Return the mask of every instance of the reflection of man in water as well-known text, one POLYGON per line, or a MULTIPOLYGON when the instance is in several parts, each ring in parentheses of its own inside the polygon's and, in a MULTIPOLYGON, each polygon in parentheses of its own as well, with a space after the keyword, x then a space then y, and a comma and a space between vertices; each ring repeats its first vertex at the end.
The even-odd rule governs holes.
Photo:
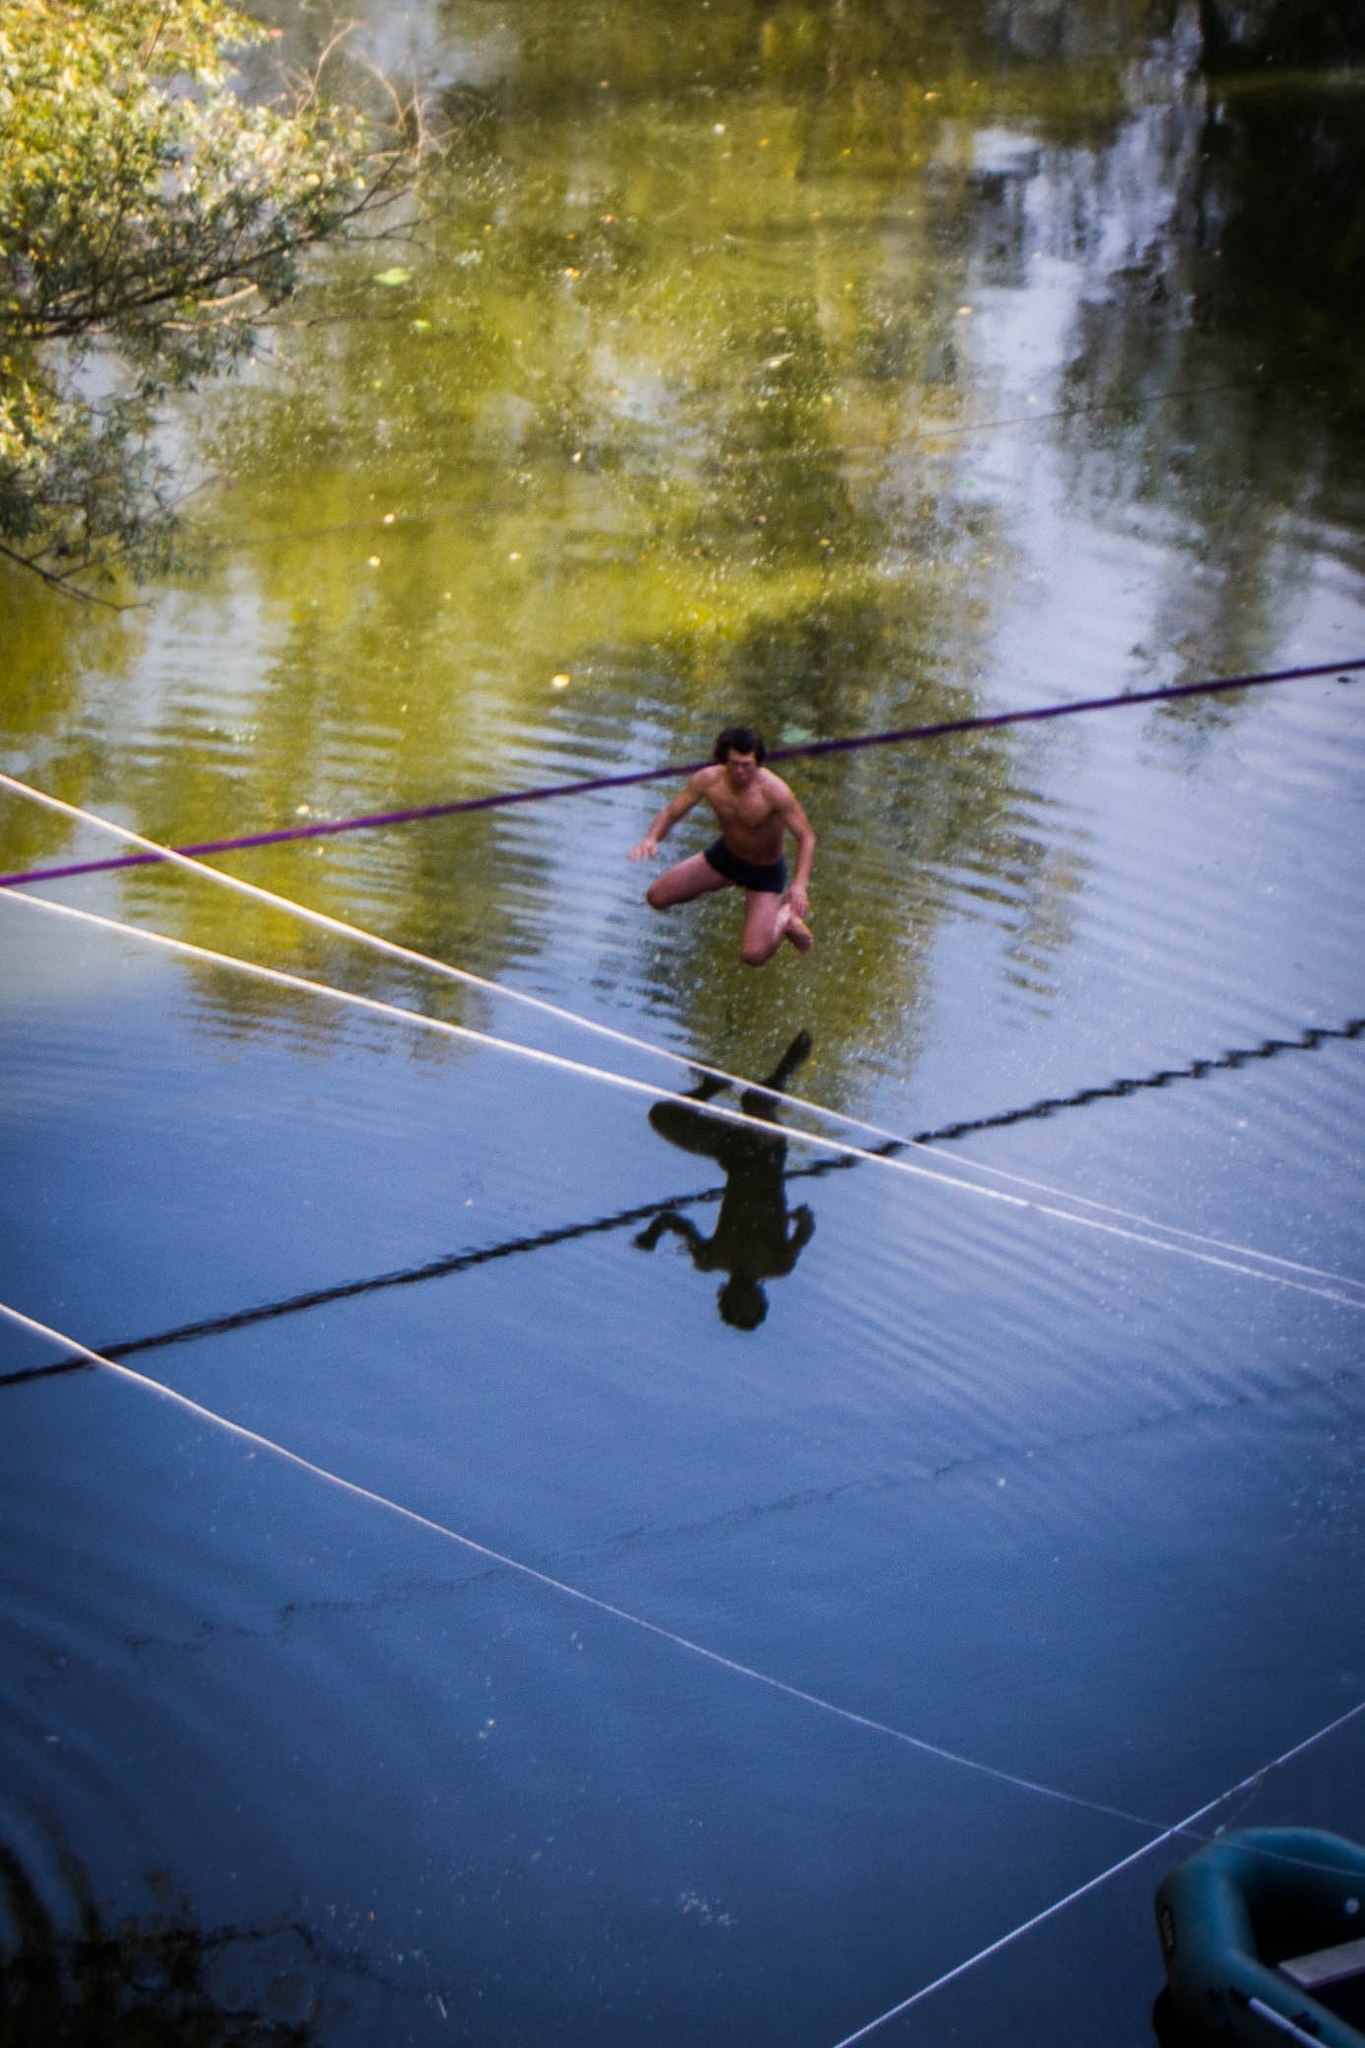
MULTIPOLYGON (((811 1210, 803 1203, 788 1217, 784 1177, 786 1141, 776 1133, 777 1104, 771 1095, 751 1088, 741 1096, 739 1107, 749 1116, 772 1124, 775 1135, 725 1121, 676 1102, 657 1102, 648 1114, 656 1132, 683 1150, 715 1159, 728 1177, 714 1233, 706 1238, 691 1219, 673 1210, 661 1211, 633 1241, 639 1248, 651 1252, 666 1229, 684 1238, 698 1272, 728 1272, 717 1294, 721 1317, 730 1325, 751 1331, 768 1313, 763 1281, 788 1275, 815 1228, 811 1210)), ((809 1035, 800 1033, 762 1088, 781 1092, 811 1049, 809 1035)), ((704 1104, 727 1084, 707 1076, 693 1093, 704 1104)))

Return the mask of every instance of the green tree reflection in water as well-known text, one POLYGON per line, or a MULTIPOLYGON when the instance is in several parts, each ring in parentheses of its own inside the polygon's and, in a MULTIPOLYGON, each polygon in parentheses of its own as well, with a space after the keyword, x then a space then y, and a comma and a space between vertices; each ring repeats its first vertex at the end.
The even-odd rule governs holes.
MULTIPOLYGON (((973 290, 1028 291, 1033 181, 1073 232, 1062 258, 1093 261, 1095 312, 1070 339, 1062 440, 1095 516, 1136 491, 1192 526, 1180 559, 1203 564, 1210 611, 1175 587, 1169 630, 1187 670, 1250 654, 1281 596, 1278 562, 1252 536, 1262 484, 1277 505, 1325 477, 1346 368, 1325 341, 1297 402, 1313 432, 1277 434, 1271 476, 1253 396, 1169 405, 1173 385, 1235 381, 1262 357, 1249 252, 1237 301, 1205 332, 1201 310, 1239 269, 1206 250, 1189 179, 1218 180, 1221 217, 1253 219, 1259 172, 1245 149, 1203 164, 1197 47, 1170 35, 1172 10, 1130 3, 948 10, 928 4, 717 4, 701 9, 454 5, 418 17, 454 147, 419 240, 329 279, 288 348, 300 374, 224 392, 209 437, 225 483, 213 514, 224 552, 208 587, 163 594, 150 735, 111 715, 100 745, 70 746, 67 712, 35 719, 33 757, 65 795, 116 800, 157 834, 181 841, 313 815, 388 808, 696 756, 731 712, 754 717, 775 741, 969 714, 1012 563, 999 512, 977 486, 973 434, 995 403, 967 341, 973 290), (1156 257, 1109 272, 1097 228, 1144 118, 1159 142, 1142 175, 1170 194, 1156 257), (980 169, 973 138, 1005 127, 1025 145, 1010 175, 980 169), (203 681, 228 651, 218 706, 203 681)), ((927 950, 953 869, 1018 932, 1018 971, 1045 1000, 1048 951, 1066 942, 1066 918, 1039 912, 1078 887, 1084 844, 1067 848, 1062 897, 1035 832, 1014 741, 999 736, 963 747, 801 765, 793 774, 823 836, 815 886, 824 968, 805 988, 779 973, 764 988, 772 1033, 810 1026, 828 1061, 842 1044, 909 1051, 927 950)), ((705 916, 656 928, 633 914, 632 878, 582 823, 511 813, 311 852, 251 855, 250 876, 494 975, 546 944, 556 870, 573 851, 588 891, 620 901, 611 943, 646 952, 642 973, 702 1045, 744 1047, 751 997, 705 916)), ((144 871, 125 885, 165 923, 211 944, 255 943, 284 964, 327 964, 313 940, 144 871)), ((205 1002, 228 1028, 248 1028, 258 1003, 215 979, 205 1002)), ((350 986, 405 987, 402 975, 347 954, 350 986)), ((44 618, 25 629, 30 648, 76 629, 44 618)))
MULTIPOLYGON (((967 693, 934 683, 976 624, 970 586, 984 518, 951 477, 922 475, 903 450, 905 411, 956 417, 961 368, 949 334, 960 292, 953 270, 910 224, 880 252, 853 217, 868 196, 840 167, 852 145, 801 132, 809 110, 752 88, 718 120, 712 94, 656 92, 671 39, 647 49, 656 91, 605 97, 597 84, 607 58, 641 53, 634 36, 578 66, 530 39, 501 99, 455 99, 464 137, 431 259, 393 286, 394 317, 311 330, 303 385, 248 396, 232 426, 249 444, 233 501, 250 525, 298 533, 368 515, 368 532, 261 552, 258 571, 286 630, 253 717, 264 811, 280 815, 307 762, 313 791, 347 771, 346 743, 359 730, 386 747, 393 803, 451 794, 465 762, 475 789, 515 735, 555 719, 548 678, 611 673, 600 730, 624 713, 654 761, 696 752, 699 726, 739 700, 773 732, 821 733, 970 709, 967 693)), ((477 932, 486 971, 526 941, 483 859, 441 886, 432 834, 409 839, 404 937, 458 955, 477 932)), ((903 110, 903 79, 876 112, 866 174, 880 208, 935 117, 922 92, 903 110)), ((843 915, 831 859, 831 917, 871 963, 889 943, 906 952, 904 909, 887 905, 878 931, 843 915)), ((896 978, 864 974, 867 993, 898 1009, 896 978)), ((669 940, 684 953, 715 943, 701 931, 669 940)), ((971 777, 962 777, 949 811, 971 810, 971 777)), ((840 1038, 874 1026, 858 1013, 841 1018, 840 1038)))

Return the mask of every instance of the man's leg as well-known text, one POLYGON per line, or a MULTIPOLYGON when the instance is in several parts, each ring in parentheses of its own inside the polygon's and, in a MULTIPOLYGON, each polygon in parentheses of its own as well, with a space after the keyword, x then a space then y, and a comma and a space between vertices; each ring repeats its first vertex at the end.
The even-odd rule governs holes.
POLYGON ((740 1099, 740 1108, 747 1114, 756 1118, 773 1121, 777 1119, 779 1104, 776 1098, 786 1092, 793 1075, 809 1056, 813 1043, 810 1034, 803 1028, 792 1041, 771 1074, 757 1087, 745 1090, 740 1099))
POLYGON ((785 937, 803 954, 810 950, 814 942, 808 926, 792 912, 786 896, 764 891, 747 891, 746 896, 746 916, 741 942, 741 956, 746 964, 757 967, 767 963, 785 937))
POLYGON ((661 911, 704 894, 732 886, 706 859, 704 854, 696 854, 676 864, 652 882, 646 892, 646 900, 652 908, 661 911))

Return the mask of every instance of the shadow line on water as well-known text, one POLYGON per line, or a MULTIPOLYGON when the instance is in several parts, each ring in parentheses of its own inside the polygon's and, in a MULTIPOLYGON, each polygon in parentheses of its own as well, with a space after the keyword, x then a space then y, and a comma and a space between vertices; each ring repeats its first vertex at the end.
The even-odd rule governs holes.
MULTIPOLYGON (((719 1200, 725 1190, 715 1188, 640 1205, 588 1221, 570 1224, 434 1259, 415 1266, 321 1288, 185 1324, 139 1338, 93 1347, 116 1361, 175 1344, 235 1330, 370 1293, 431 1280, 524 1253, 645 1222, 661 1210, 719 1200)), ((0 1386, 15 1385, 67 1372, 96 1370, 91 1360, 82 1356, 0 1376, 0 1386)))
MULTIPOLYGON (((726 1185, 637 1205, 599 1217, 436 1258, 413 1266, 313 1290, 191 1322, 138 1338, 94 1347, 115 1361, 396 1287, 420 1283, 527 1253, 641 1224, 676 1211, 724 1200, 726 1185)), ((1313 1051, 1331 1042, 1354 1041, 1365 1035, 1365 1018, 1354 1018, 1339 1026, 1312 1026, 1293 1038, 1266 1038, 1253 1047, 1235 1049, 1139 1077, 1128 1077, 976 1119, 958 1121, 868 1148, 877 1155, 892 1156, 912 1145, 945 1144, 979 1132, 1045 1119, 1061 1111, 1199 1079, 1287 1053, 1313 1051)), ((69 1373, 95 1370, 89 1359, 80 1356, 0 1375, 0 1389, 69 1373)), ((783 1171, 783 1181, 816 1179, 860 1165, 857 1158, 838 1157, 783 1171)))
POLYGON ((1339 1027, 1309 1027, 1295 1038, 1266 1038, 1253 1047, 1234 1049, 1178 1067, 1161 1069, 1140 1077, 1125 1078, 1078 1091, 1066 1096, 1043 1098, 1026 1107, 947 1125, 936 1131, 917 1134, 913 1142, 923 1144, 951 1141, 977 1132, 1044 1118, 1061 1109, 1085 1106, 1096 1101, 1121 1098, 1146 1090, 1163 1088, 1176 1081, 1204 1078, 1214 1072, 1235 1070, 1252 1062, 1274 1058, 1285 1052, 1315 1050, 1329 1041, 1355 1040, 1365 1033, 1365 1019, 1356 1018, 1339 1027))

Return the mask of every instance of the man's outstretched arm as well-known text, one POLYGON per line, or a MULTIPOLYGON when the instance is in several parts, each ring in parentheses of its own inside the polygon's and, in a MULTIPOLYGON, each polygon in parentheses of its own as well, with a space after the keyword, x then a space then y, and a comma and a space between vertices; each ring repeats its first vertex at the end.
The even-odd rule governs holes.
POLYGON ((694 1254, 705 1242, 693 1220, 672 1210, 666 1210, 654 1218, 648 1226, 633 1239, 634 1246, 643 1250, 653 1251, 665 1229, 671 1231, 685 1240, 694 1254))
POLYGON ((809 910, 808 888, 816 846, 816 837, 801 804, 791 791, 787 790, 785 797, 778 807, 786 828, 797 842, 797 857, 795 871, 788 893, 788 899, 796 916, 804 918, 809 910))
POLYGON ((672 828, 700 799, 703 793, 695 776, 656 816, 643 839, 626 856, 632 860, 651 858, 657 851, 659 844, 672 828))

